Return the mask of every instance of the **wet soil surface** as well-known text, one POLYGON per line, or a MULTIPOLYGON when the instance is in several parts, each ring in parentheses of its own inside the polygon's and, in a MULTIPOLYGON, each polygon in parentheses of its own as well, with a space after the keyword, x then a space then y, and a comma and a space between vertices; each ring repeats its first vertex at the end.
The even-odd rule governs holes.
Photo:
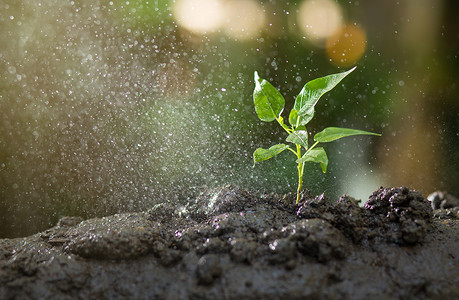
POLYGON ((404 188, 379 188, 362 207, 352 197, 344 196, 332 203, 322 195, 314 197, 306 192, 298 205, 294 203, 294 195, 259 195, 231 185, 224 187, 205 191, 185 207, 177 207, 169 203, 160 204, 146 212, 115 215, 99 219, 82 220, 74 217, 63 217, 55 227, 30 237, 0 240, 0 299, 284 299, 459 299, 459 207, 456 199, 445 193, 436 192, 426 199, 418 192, 404 188))

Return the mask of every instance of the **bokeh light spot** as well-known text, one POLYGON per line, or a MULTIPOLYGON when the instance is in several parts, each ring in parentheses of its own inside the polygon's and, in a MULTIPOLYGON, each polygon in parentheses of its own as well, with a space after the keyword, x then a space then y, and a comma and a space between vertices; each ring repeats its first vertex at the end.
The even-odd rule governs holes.
POLYGON ((359 26, 355 25, 348 25, 343 27, 329 38, 326 43, 326 52, 328 57, 332 63, 338 66, 349 66, 354 64, 361 58, 365 51, 367 42, 365 30, 359 26))
POLYGON ((341 27, 342 21, 342 14, 341 7, 335 2, 328 0, 309 0, 302 3, 299 9, 298 18, 298 22, 301 30, 306 37, 313 42, 318 40, 320 41, 330 36, 341 27))
POLYGON ((234 1, 228 1, 225 6, 226 21, 225 22, 224 28, 227 34, 232 37, 238 39, 249 39, 254 36, 258 35, 264 24, 265 20, 265 16, 262 7, 258 2, 251 0, 238 0, 234 1))
POLYGON ((183 27, 192 32, 200 34, 211 32, 217 30, 221 25, 224 19, 224 10, 222 1, 218 0, 178 0, 175 5, 173 10, 176 21, 183 27))

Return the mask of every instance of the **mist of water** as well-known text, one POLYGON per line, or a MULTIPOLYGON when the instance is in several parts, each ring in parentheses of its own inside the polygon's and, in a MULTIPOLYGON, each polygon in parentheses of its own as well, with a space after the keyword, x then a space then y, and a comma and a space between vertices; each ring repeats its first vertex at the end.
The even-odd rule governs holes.
MULTIPOLYGON (((138 211, 164 201, 185 202, 205 188, 231 183, 253 190, 282 193, 296 190, 296 173, 294 159, 286 154, 252 168, 252 151, 283 141, 285 137, 276 124, 260 122, 255 115, 251 95, 253 88, 253 72, 257 70, 285 94, 288 109, 293 105, 294 97, 308 80, 337 71, 318 41, 307 43, 301 33, 290 33, 297 25, 289 19, 300 7, 294 2, 282 5, 270 0, 262 5, 256 1, 250 1, 253 9, 264 14, 256 20, 257 32, 223 22, 218 29, 195 33, 175 18, 174 1, 46 1, 0 1, 0 237, 29 234, 52 225, 62 215, 100 216, 123 211, 138 211)), ((343 126, 387 133, 388 121, 394 112, 390 96, 410 84, 403 75, 395 81, 385 70, 374 79, 366 76, 377 71, 374 65, 397 72, 397 63, 378 59, 378 45, 370 44, 365 64, 333 94, 327 95, 317 109, 319 120, 312 122, 311 131, 328 126, 343 126)), ((385 183, 385 170, 372 166, 385 144, 372 140, 351 139, 330 148, 330 156, 338 157, 325 176, 316 165, 307 166, 305 185, 316 193, 327 191, 332 198, 343 192, 355 191, 341 188, 352 181, 366 187, 355 190, 356 195, 385 183), (371 183, 365 180, 370 175, 371 183)))

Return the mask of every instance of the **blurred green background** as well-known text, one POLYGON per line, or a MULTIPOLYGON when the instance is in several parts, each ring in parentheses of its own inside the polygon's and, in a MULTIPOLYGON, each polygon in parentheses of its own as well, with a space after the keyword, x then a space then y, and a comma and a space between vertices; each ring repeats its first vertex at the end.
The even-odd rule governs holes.
POLYGON ((312 79, 358 66, 339 86, 323 97, 316 108, 316 117, 307 128, 312 134, 328 126, 349 127, 383 133, 382 137, 351 137, 325 146, 330 160, 328 174, 322 174, 317 164, 307 165, 304 185, 316 194, 324 192, 333 200, 344 192, 364 200, 378 187, 406 185, 427 195, 436 190, 446 190, 458 197, 459 73, 459 2, 453 0, 349 1, 319 0, 278 1, 234 0, 26 1, 0 0, 0 237, 25 236, 53 226, 61 216, 72 215, 88 218, 120 212, 144 210, 158 202, 171 201, 184 203, 203 189, 232 183, 254 191, 286 193, 296 189, 296 167, 293 156, 287 152, 252 168, 252 152, 259 147, 267 147, 284 140, 285 136, 276 123, 263 123, 257 119, 252 102, 253 74, 255 70, 279 89, 286 99, 285 118, 303 84, 312 79))

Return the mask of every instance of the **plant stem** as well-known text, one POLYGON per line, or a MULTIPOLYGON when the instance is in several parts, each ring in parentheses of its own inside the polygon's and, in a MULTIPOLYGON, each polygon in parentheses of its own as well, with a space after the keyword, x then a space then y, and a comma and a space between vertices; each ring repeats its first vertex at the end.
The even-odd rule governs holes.
MULTIPOLYGON (((298 205, 300 197, 300 193, 302 188, 303 179, 304 163, 298 163, 298 185, 296 202, 298 205)), ((297 154, 296 152, 298 158, 301 158, 301 146, 298 144, 296 144, 297 152, 297 154)))
POLYGON ((287 127, 283 122, 282 120, 281 122, 281 119, 276 117, 276 120, 283 129, 289 134, 293 132, 294 130, 287 127))
POLYGON ((318 141, 316 142, 310 147, 308 149, 305 154, 306 154, 312 150, 319 142, 318 141))
MULTIPOLYGON (((304 163, 298 163, 298 185, 296 202, 297 204, 299 203, 300 195, 302 188, 303 181, 304 167, 304 163)), ((302 157, 301 152, 301 147, 299 144, 295 144, 297 149, 296 154, 298 158, 301 158, 302 157)), ((308 148, 305 154, 305 155, 315 147, 319 142, 315 142, 312 146, 308 148)))

